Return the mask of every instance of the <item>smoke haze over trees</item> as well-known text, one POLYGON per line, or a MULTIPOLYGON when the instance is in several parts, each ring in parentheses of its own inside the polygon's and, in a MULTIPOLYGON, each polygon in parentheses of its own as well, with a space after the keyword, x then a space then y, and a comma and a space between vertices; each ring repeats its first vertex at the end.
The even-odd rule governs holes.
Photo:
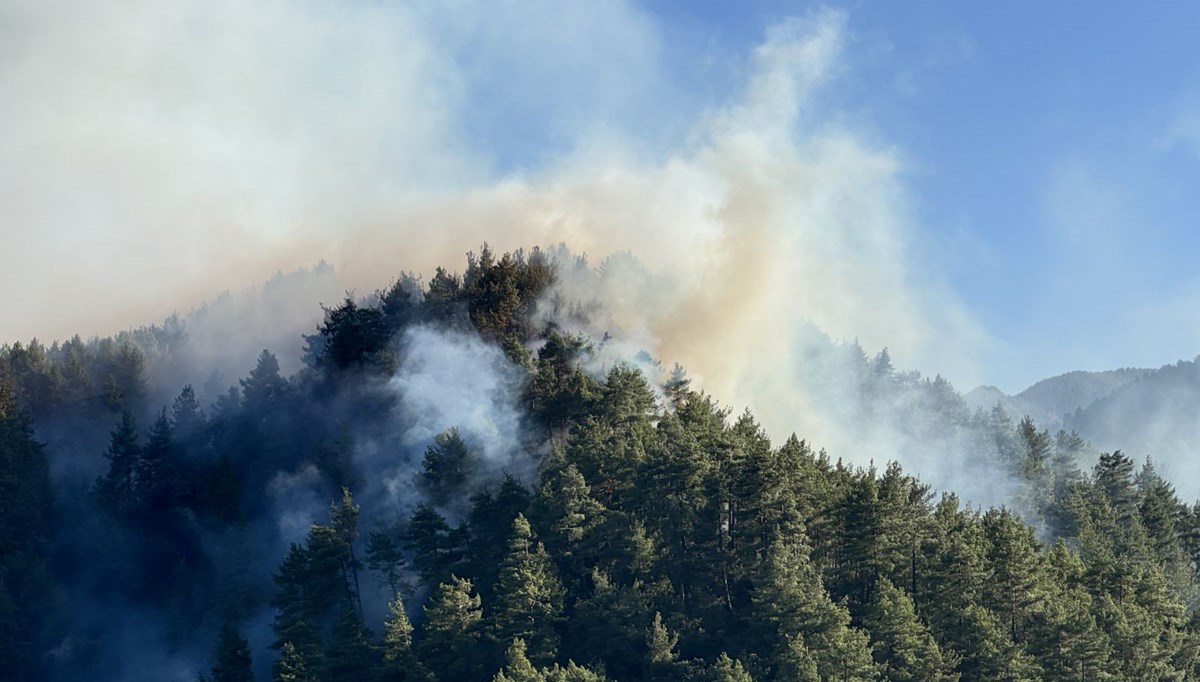
POLYGON ((0 5, 0 625, 0 680, 431 681, 439 682, 1200 680, 1200 359, 1200 296, 1193 188, 1200 183, 1200 73, 1191 67, 1200 6, 1139 13, 1112 7, 959 5, 660 2, 229 0, 10 0, 0 5))
MULTIPOLYGON (((806 330, 799 385, 836 446, 800 434, 771 437, 750 411, 737 413, 695 387, 687 372, 647 353, 605 304, 621 284, 654 278, 626 254, 593 265, 562 247, 498 255, 486 246, 469 256, 463 272, 439 268, 428 280, 406 273, 372 295, 329 298, 303 334, 265 325, 231 337, 242 310, 265 311, 321 289, 331 273, 318 267, 155 325, 105 339, 10 343, 0 353, 0 542, 0 663, 13 679, 411 679, 666 680, 1197 679, 1200 662, 1200 620, 1196 616, 1200 515, 1150 463, 1095 449, 1074 432, 1049 430, 998 405, 976 410, 946 381, 896 369, 890 355, 806 330)), ((1120 383, 1113 396, 1150 382, 1156 374, 1120 383)))

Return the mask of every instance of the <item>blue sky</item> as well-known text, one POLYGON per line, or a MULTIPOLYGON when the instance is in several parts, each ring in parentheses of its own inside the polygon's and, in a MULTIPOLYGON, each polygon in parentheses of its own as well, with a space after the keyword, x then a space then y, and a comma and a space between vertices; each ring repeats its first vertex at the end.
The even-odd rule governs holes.
MULTIPOLYGON (((739 88, 747 57, 772 23, 826 6, 846 13, 848 43, 832 84, 821 93, 824 116, 852 126, 858 134, 898 154, 925 265, 936 268, 993 340, 981 379, 1015 391, 1038 378, 1063 371, 1137 365, 1155 366, 1200 354, 1200 281, 1194 259, 1200 251, 1200 217, 1193 188, 1200 187, 1200 57, 1195 41, 1200 5, 1168 2, 1147 9, 1128 3, 964 3, 938 2, 818 4, 757 0, 743 3, 668 1, 642 5, 658 38, 656 93, 641 92, 627 110, 607 113, 636 119, 647 149, 687 132, 684 122, 739 88)), ((546 113, 483 94, 473 130, 501 169, 532 167, 572 144, 571 134, 544 125, 546 113)))
MULTIPOLYGON (((838 110, 901 152, 923 242, 966 304, 1001 343, 1003 362, 1015 376, 991 375, 1011 391, 1036 375, 1071 369, 1160 364, 1200 353, 1196 308, 1200 221, 1196 190, 1200 185, 1196 116, 1200 115, 1200 50, 1195 43, 1200 7, 1192 3, 1164 3, 1147 8, 1129 3, 910 3, 848 3, 850 56, 833 92, 838 110)), ((663 24, 681 23, 695 49, 695 32, 704 33, 733 53, 743 52, 777 16, 795 11, 795 3, 748 2, 755 12, 743 14, 741 5, 677 2, 664 4, 663 24)))
MULTIPOLYGON (((888 345, 898 365, 947 375, 963 388, 982 381, 1013 392, 1040 378, 1074 369, 1159 365, 1200 354, 1200 211, 1200 64, 1194 42, 1200 7, 1194 4, 889 2, 829 4, 769 2, 424 2, 135 0, 121 13, 81 0, 14 4, 0 11, 0 233, 9 247, 0 259, 0 286, 24 294, 0 301, 8 339, 110 333, 325 258, 337 265, 349 289, 372 290, 401 268, 428 271, 486 240, 504 249, 563 240, 597 258, 627 248, 676 285, 638 324, 652 349, 709 367, 747 367, 764 354, 786 355, 798 323, 813 320, 835 338, 859 338, 870 353, 888 345), (745 351, 745 336, 783 339, 745 351), (722 311, 736 318, 735 330, 717 331, 722 311), (73 295, 84 281, 91 297, 73 295)), ((750 373, 727 382, 749 392, 756 385, 750 373)))

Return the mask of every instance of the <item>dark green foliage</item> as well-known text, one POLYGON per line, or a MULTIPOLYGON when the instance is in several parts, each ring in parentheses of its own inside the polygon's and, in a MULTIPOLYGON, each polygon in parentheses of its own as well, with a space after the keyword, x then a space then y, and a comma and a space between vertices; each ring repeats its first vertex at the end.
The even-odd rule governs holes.
POLYGON ((146 444, 141 450, 135 469, 138 501, 150 509, 163 510, 170 508, 176 501, 181 491, 176 490, 176 484, 179 480, 176 446, 173 441, 173 428, 168 420, 164 409, 155 420, 150 429, 146 444))
POLYGON ((863 624, 870 633, 873 656, 885 678, 891 682, 916 682, 948 679, 944 674, 946 666, 938 646, 928 629, 918 618, 912 601, 906 593, 886 580, 882 580, 874 591, 875 602, 867 611, 863 624))
POLYGON ((47 643, 49 619, 44 615, 51 610, 53 593, 49 565, 54 516, 48 460, 41 444, 34 440, 29 421, 18 411, 16 398, 4 377, 0 375, 0 670, 15 680, 41 678, 44 674, 43 650, 47 643))
POLYGON ((1136 510, 1137 496, 1133 478, 1134 467, 1132 460, 1117 450, 1116 452, 1102 454, 1094 472, 1095 484, 1107 498, 1110 505, 1117 515, 1118 520, 1123 524, 1128 524, 1133 518, 1136 510))
MULTIPOLYGON (((280 681, 356 680, 593 682, 615 680, 770 682, 1200 680, 1200 618, 1197 614, 1200 506, 1188 506, 1148 461, 1140 470, 1120 452, 1103 454, 1090 472, 1080 467, 1097 456, 1076 433, 1050 434, 1028 418, 1013 421, 1001 407, 972 415, 947 381, 896 371, 886 350, 871 358, 853 343, 842 346, 864 418, 923 437, 927 425, 897 423, 891 400, 902 395, 943 418, 1012 506, 1004 510, 964 507, 950 491, 940 497, 894 463, 856 468, 792 436, 776 448, 750 412, 737 415, 692 388, 682 367, 648 376, 628 365, 608 362, 605 344, 555 327, 587 311, 563 311, 549 288, 555 274, 542 252, 496 255, 485 245, 461 277, 440 269, 424 289, 409 275, 363 302, 350 298, 330 310, 309 342, 309 367, 285 378, 273 353, 264 350, 244 379, 164 388, 146 380, 170 374, 171 353, 182 341, 176 325, 47 347, 35 341, 0 349, 0 676, 16 679, 109 679, 119 667, 105 664, 106 625, 84 622, 113 604, 129 604, 145 616, 127 627, 162 621, 164 647, 181 651, 223 629, 214 653, 213 680, 250 680, 251 651, 236 629, 273 617, 273 649, 252 653, 280 681), (483 461, 487 436, 445 423, 420 462, 409 461, 412 440, 395 432, 413 419, 386 379, 403 361, 412 326, 474 336, 505 351, 523 415, 512 462, 483 461), (313 493, 332 500, 328 515, 287 547, 313 493), (103 467, 78 463, 68 445, 77 433, 101 435, 83 453, 103 467), (60 495, 52 495, 48 449, 62 454, 60 495), (549 319, 532 314, 543 303, 563 314, 549 319), (52 435, 46 448, 34 438, 34 425, 52 435), (177 395, 167 409, 145 401, 177 395)), ((876 452, 849 451, 838 455, 864 463, 876 452)))
POLYGON ((308 361, 312 366, 333 371, 342 371, 356 367, 378 366, 385 359, 382 354, 389 339, 388 320, 383 310, 369 306, 360 306, 349 296, 336 308, 324 308, 325 318, 316 335, 306 336, 308 361))
POLYGON ((274 354, 264 349, 260 355, 254 368, 246 379, 240 380, 245 407, 250 412, 262 411, 270 408, 274 402, 279 400, 287 393, 288 387, 286 380, 281 377, 278 361, 274 354))
POLYGON ((132 409, 140 405, 145 392, 145 356, 142 350, 127 338, 119 341, 100 342, 98 350, 99 381, 93 384, 101 391, 97 398, 103 405, 111 410, 132 409))
POLYGON ((382 321, 389 337, 393 335, 415 321, 419 311, 420 297, 419 282, 416 276, 407 273, 402 275, 388 289, 377 292, 378 308, 382 316, 382 321))
POLYGON ((525 642, 519 638, 514 640, 505 653, 505 667, 494 677, 494 682, 544 682, 546 678, 541 672, 537 670, 527 656, 525 642))
POLYGON ((499 574, 499 568, 506 554, 513 522, 518 515, 527 511, 530 503, 528 490, 511 475, 506 475, 496 490, 482 489, 472 496, 467 528, 459 528, 458 539, 466 543, 466 557, 455 553, 454 558, 464 564, 464 571, 475 579, 480 594, 490 599, 499 574))
POLYGON ((505 654, 505 666, 495 677, 493 682, 604 682, 604 676, 569 661, 566 667, 556 665, 538 670, 527 657, 524 640, 518 639, 511 644, 505 654))
POLYGON ((553 661, 558 647, 557 627, 562 617, 564 591, 549 556, 542 545, 534 542, 530 525, 523 515, 518 515, 513 524, 506 555, 502 564, 496 589, 496 610, 492 617, 494 625, 493 635, 499 642, 506 643, 519 639, 528 643, 529 657, 535 662, 544 664, 553 661))
POLYGON ((406 588, 405 571, 408 561, 402 549, 401 535, 397 527, 371 530, 366 549, 366 565, 385 584, 390 588, 394 599, 398 599, 402 588, 406 588))
POLYGON ((583 338, 563 335, 552 330, 537 354, 529 389, 532 413, 552 429, 565 430, 570 424, 583 418, 590 408, 599 389, 595 381, 579 368, 579 363, 590 350, 583 338))
POLYGON ((121 413, 121 420, 111 434, 109 447, 104 456, 109 460, 109 468, 107 474, 97 482, 96 490, 101 506, 112 515, 119 517, 130 513, 134 508, 136 501, 136 477, 141 457, 141 448, 138 441, 137 428, 132 413, 126 410, 121 413))
POLYGON ((483 338, 498 340, 513 361, 523 365, 528 360, 521 351, 520 342, 531 334, 529 319, 534 303, 553 281, 553 272, 544 254, 536 248, 527 256, 522 252, 506 253, 497 259, 488 245, 484 243, 478 256, 469 252, 467 269, 463 279, 463 288, 470 320, 474 328, 483 338))
POLYGON ((370 680, 380 666, 381 658, 373 641, 371 633, 365 628, 358 613, 351 605, 347 605, 334 624, 325 657, 326 665, 325 678, 332 682, 355 682, 370 680))
POLYGON ((307 656, 290 642, 286 642, 282 647, 279 659, 273 665, 273 679, 277 682, 318 682, 319 678, 316 669, 315 661, 307 656))
POLYGON ((436 506, 444 506, 457 497, 462 497, 468 483, 476 474, 478 464, 477 457, 467 446, 460 436, 457 428, 452 428, 435 437, 434 441, 425 451, 419 483, 436 506))
POLYGON ((461 542, 461 533, 451 530, 442 516, 434 508, 422 504, 414 513, 410 521, 404 538, 405 548, 412 554, 412 564, 426 585, 436 585, 448 579, 452 571, 461 563, 463 548, 461 542))
POLYGON ((430 281, 425 296, 422 310, 424 318, 449 326, 458 326, 465 325, 465 306, 462 300, 463 294, 462 280, 458 275, 449 273, 443 267, 438 267, 430 281))
POLYGON ((779 543, 769 554, 762 581, 756 588, 753 599, 764 642, 769 642, 773 653, 781 660, 786 660, 795 638, 800 638, 812 658, 821 679, 873 680, 874 669, 866 633, 850 626, 850 616, 845 607, 832 601, 805 550, 796 544, 779 543))
POLYGON ((712 669, 709 678, 712 682, 754 682, 754 680, 750 675, 743 667, 740 661, 730 659, 726 653, 722 653, 718 658, 712 669))
POLYGON ((312 524, 304 545, 292 544, 284 560, 273 577, 277 589, 271 603, 277 610, 273 627, 276 637, 274 645, 281 648, 290 643, 302 658, 310 672, 317 670, 318 660, 323 667, 327 659, 334 670, 353 670, 360 660, 369 657, 365 649, 345 654, 351 659, 342 659, 342 645, 331 645, 328 656, 322 655, 324 634, 332 630, 332 637, 348 646, 367 646, 369 637, 362 632, 358 562, 355 555, 358 509, 347 490, 343 490, 342 499, 330 506, 330 525, 312 524))
POLYGON ((430 673, 417 657, 413 644, 413 627, 400 597, 398 596, 388 605, 388 614, 384 622, 384 630, 382 639, 383 677, 388 680, 412 682, 425 682, 431 679, 430 673))
POLYGON ((247 641, 243 639, 232 624, 226 623, 222 628, 216 651, 215 662, 212 668, 212 682, 253 682, 252 664, 251 655, 247 641))
POLYGON ((480 645, 482 634, 482 613, 480 597, 474 593, 470 581, 455 577, 437 587, 424 608, 425 623, 416 649, 421 662, 440 680, 475 679, 481 672, 485 662, 481 657, 480 645))
POLYGON ((958 624, 959 630, 951 644, 961 659, 957 669, 965 680, 1008 680, 1012 682, 1033 682, 1040 679, 1040 671, 1023 649, 1010 639, 1006 633, 1006 624, 1002 623, 989 611, 979 605, 971 605, 962 613, 958 624))
POLYGON ((174 401, 171 412, 171 424, 176 437, 186 443, 201 441, 207 424, 207 419, 190 383, 182 389, 179 396, 174 401))

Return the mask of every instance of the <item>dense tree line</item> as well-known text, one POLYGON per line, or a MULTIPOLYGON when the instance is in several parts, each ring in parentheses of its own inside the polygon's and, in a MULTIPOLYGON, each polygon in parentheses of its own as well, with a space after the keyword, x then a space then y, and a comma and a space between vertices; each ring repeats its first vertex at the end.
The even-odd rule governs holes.
POLYGON ((1008 508, 971 508, 950 492, 938 494, 895 464, 856 468, 794 437, 773 444, 749 411, 736 416, 690 385, 682 368, 652 376, 620 362, 597 372, 592 340, 566 333, 535 313, 556 274, 544 252, 495 255, 485 246, 460 277, 440 268, 427 284, 409 275, 371 297, 341 301, 305 341, 306 368, 285 378, 274 355, 265 350, 247 376, 206 406, 187 385, 169 405, 147 405, 147 358, 183 333, 163 327, 85 342, 13 344, 0 351, 0 665, 6 679, 103 679, 117 674, 105 664, 105 625, 80 616, 79 595, 100 605, 131 604, 162 617, 176 646, 203 641, 211 654, 198 676, 218 682, 253 680, 255 671, 280 681, 415 680, 577 681, 1188 680, 1200 679, 1200 619, 1195 608, 1200 560, 1200 507, 1184 504, 1150 462, 1136 463, 1118 451, 1097 455, 1072 432, 1048 433, 1027 418, 1016 422, 1001 409, 971 414, 949 383, 894 371, 885 352, 871 359, 849 346, 862 392, 904 396, 970 431, 981 452, 980 470, 1002 475, 1013 491, 1008 508), (371 509, 362 493, 370 476, 353 434, 387 429, 395 398, 381 387, 407 356, 405 331, 418 326, 474 336, 498 347, 520 375, 526 454, 537 475, 491 473, 479 448, 452 426, 427 442, 401 504, 371 509), (270 555, 257 521, 271 515, 266 494, 285 472, 313 471, 329 510, 280 555, 270 555), (64 428, 105 431, 100 471, 86 477, 68 466, 52 482, 51 464, 68 453, 47 452, 35 434, 64 428), (251 649, 248 630, 263 611, 271 613, 269 648, 251 649))

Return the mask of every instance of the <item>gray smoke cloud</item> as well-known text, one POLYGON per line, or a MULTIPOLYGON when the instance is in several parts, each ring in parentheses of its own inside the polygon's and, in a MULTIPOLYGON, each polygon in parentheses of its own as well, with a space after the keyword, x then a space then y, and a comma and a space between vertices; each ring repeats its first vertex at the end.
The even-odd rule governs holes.
POLYGON ((517 401, 523 375, 496 346, 485 343, 476 336, 444 332, 419 327, 407 331, 403 343, 405 351, 401 366, 389 385, 400 397, 399 407, 410 421, 402 436, 405 442, 422 446, 427 445, 438 434, 450 428, 457 428, 465 442, 478 451, 486 462, 495 463, 497 470, 513 462, 520 443, 521 419, 517 401))
MULTIPOLYGON (((835 340, 857 339, 868 349, 890 348, 897 364, 941 373, 968 387, 993 343, 925 258, 905 190, 903 156, 829 104, 854 39, 845 13, 821 8, 773 24, 751 54, 732 56, 742 83, 720 99, 695 101, 672 85, 661 36, 650 16, 633 5, 371 4, 344 2, 128 2, 120 11, 66 0, 9 5, 3 35, 9 56, 0 67, 0 94, 10 104, 0 114, 0 193, 8 252, 23 255, 2 269, 6 284, 39 280, 48 262, 71 274, 30 296, 3 300, 8 336, 61 336, 80 328, 100 333, 187 308, 218 290, 247 288, 267 271, 287 271, 327 258, 336 272, 302 293, 335 304, 341 290, 372 291, 406 268, 428 273, 435 265, 460 263, 463 251, 488 241, 498 250, 563 242, 605 264, 605 276, 564 277, 562 296, 602 300, 604 318, 581 330, 620 337, 626 360, 643 351, 667 364, 682 362, 700 387, 736 409, 749 406, 777 440, 794 431, 859 462, 891 453, 864 453, 808 378, 829 371, 803 352, 806 330, 814 326, 835 340), (534 165, 514 167, 505 160, 532 151, 501 144, 495 127, 511 124, 540 146, 534 165), (67 295, 65 288, 87 281, 87 297, 67 295), (540 137, 518 121, 546 123, 540 137), (633 260, 649 275, 637 275, 622 263, 633 260)), ((191 317, 196 366, 222 357, 227 342, 282 349, 283 360, 295 357, 273 332, 304 327, 288 296, 263 292, 264 305, 232 303, 191 317)))
MULTIPOLYGON (((187 342, 150 361, 151 404, 167 404, 185 382, 195 384, 206 405, 249 370, 263 347, 277 353, 284 375, 300 370, 302 337, 350 290, 359 299, 404 271, 460 266, 464 252, 488 241, 497 251, 562 243, 592 258, 587 268, 557 250, 560 277, 536 314, 598 342, 586 369, 600 377, 617 362, 633 363, 651 375, 680 362, 700 387, 737 412, 748 406, 778 443, 792 432, 858 465, 897 460, 932 484, 986 505, 1011 500, 1008 479, 987 466, 994 453, 970 426, 965 405, 907 375, 867 396, 856 339, 870 356, 887 346, 898 367, 916 367, 971 387, 995 345, 930 263, 905 189, 905 156, 829 104, 854 41, 846 13, 821 8, 772 25, 751 54, 735 56, 739 87, 723 98, 697 101, 678 92, 664 63, 662 35, 646 13, 626 3, 375 3, 266 0, 255 3, 129 0, 114 8, 73 0, 7 3, 0 11, 0 211, 0 284, 15 294, 0 299, 4 340, 110 332, 179 312, 187 342), (533 150, 495 139, 535 139, 533 150), (256 286, 270 272, 288 273, 256 286)), ((527 441, 519 419, 522 374, 496 348, 464 335, 417 327, 398 340, 400 365, 389 380, 361 387, 387 418, 341 435, 365 476, 357 493, 364 532, 402 518, 422 499, 415 481, 424 451, 438 434, 454 426, 486 465, 477 483, 493 482, 508 472, 530 481, 541 444, 527 441)), ((332 495, 315 465, 305 463, 273 476, 264 515, 238 537, 205 537, 205 547, 221 557, 254 547, 246 562, 262 595, 289 542, 301 542, 311 523, 324 521, 332 495)), ((170 652, 155 624, 135 621, 119 653, 121 667, 152 659, 158 679, 191 678, 210 652, 170 652)), ((248 627, 262 674, 272 610, 260 603, 248 627)), ((102 468, 101 447, 86 448, 88 481, 102 468)), ((330 416, 352 414, 354 394, 330 416)), ((366 607, 377 624, 378 598, 366 607)))

